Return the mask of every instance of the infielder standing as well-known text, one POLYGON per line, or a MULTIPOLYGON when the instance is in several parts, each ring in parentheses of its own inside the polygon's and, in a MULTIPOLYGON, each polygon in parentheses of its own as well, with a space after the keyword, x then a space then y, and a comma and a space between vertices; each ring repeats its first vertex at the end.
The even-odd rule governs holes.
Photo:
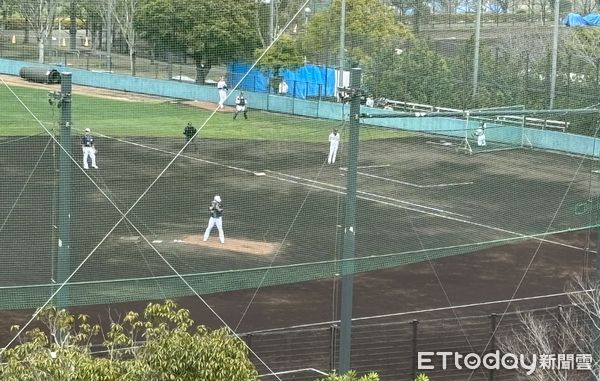
POLYGON ((328 159, 328 164, 332 164, 335 163, 336 158, 340 140, 340 135, 338 134, 338 130, 334 128, 332 132, 329 135, 329 139, 330 147, 328 159))
POLYGON ((222 76, 218 82, 217 85, 218 90, 219 94, 219 108, 222 109, 224 108, 224 103, 227 97, 227 94, 228 88, 223 76, 222 76))
POLYGON ((239 92, 241 93, 237 96, 235 101, 236 105, 236 110, 234 115, 233 118, 235 120, 239 112, 242 111, 245 119, 247 119, 247 106, 248 102, 246 98, 244 96, 244 92, 239 92))
POLYGON ((88 162, 88 158, 90 158, 94 169, 98 169, 95 156, 96 150, 94 143, 94 138, 91 136, 89 128, 85 128, 85 133, 81 139, 81 143, 83 154, 83 165, 84 169, 89 169, 88 162))
POLYGON ((210 207, 209 206, 210 217, 209 222, 204 234, 203 241, 207 241, 209 237, 211 231, 216 224, 219 233, 219 239, 222 244, 224 243, 224 235, 222 225, 222 221, 223 207, 221 203, 221 199, 219 195, 215 195, 210 207))
POLYGON ((474 133, 477 138, 477 145, 480 146, 486 146, 486 141, 485 132, 486 124, 482 122, 481 122, 479 126, 474 133))

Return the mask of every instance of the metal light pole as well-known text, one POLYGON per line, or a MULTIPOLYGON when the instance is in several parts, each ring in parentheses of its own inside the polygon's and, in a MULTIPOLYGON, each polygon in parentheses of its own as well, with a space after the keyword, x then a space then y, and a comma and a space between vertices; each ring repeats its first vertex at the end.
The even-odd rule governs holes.
MULTIPOLYGON (((58 220, 58 251, 56 267, 56 282, 62 284, 70 275, 70 263, 71 195, 72 187, 71 164, 71 103, 72 77, 71 73, 61 73, 61 89, 60 93, 49 93, 51 105, 55 103, 61 109, 59 125, 60 129, 59 142, 62 147, 59 158, 58 220)), ((59 308, 67 306, 69 298, 69 291, 67 287, 63 287, 57 295, 56 303, 59 308)))
POLYGON ((109 73, 112 72, 112 59, 111 55, 112 47, 112 40, 113 36, 112 23, 113 0, 108 0, 107 29, 107 49, 108 69, 109 73))
POLYGON ((274 14, 275 16, 274 9, 274 4, 276 0, 270 0, 269 4, 270 10, 269 8, 270 13, 269 26, 269 44, 271 44, 274 40, 275 33, 274 28, 274 14))
POLYGON ((339 74, 338 87, 344 87, 344 79, 345 57, 345 30, 346 8, 346 0, 341 0, 341 10, 340 33, 340 41, 339 64, 339 74))
POLYGON ((361 81, 361 68, 352 68, 350 80, 350 112, 348 162, 344 234, 344 239, 341 270, 342 281, 341 288, 340 348, 339 361, 339 374, 344 374, 350 370, 351 342, 353 296, 353 282, 356 226, 355 227, 356 213, 357 170, 358 162, 360 117, 361 81))
POLYGON ((480 40, 481 19, 482 9, 482 0, 478 0, 477 7, 476 19, 476 23, 474 43, 475 44, 474 49, 473 75, 473 80, 472 95, 474 99, 477 96, 478 90, 479 62, 480 40))
POLYGON ((555 0, 555 12, 554 17, 553 38, 552 61, 551 79, 550 88, 550 99, 549 108, 552 109, 554 108, 555 94, 556 83, 557 65, 558 36, 559 28, 559 16, 560 0, 555 0))

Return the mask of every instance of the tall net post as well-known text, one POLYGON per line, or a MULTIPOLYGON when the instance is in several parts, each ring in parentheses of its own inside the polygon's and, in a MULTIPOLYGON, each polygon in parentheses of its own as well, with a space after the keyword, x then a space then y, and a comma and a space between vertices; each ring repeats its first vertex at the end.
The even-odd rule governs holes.
POLYGON ((360 116, 361 80, 361 68, 351 68, 350 91, 351 96, 350 107, 348 163, 348 171, 346 193, 346 201, 343 254, 342 259, 341 310, 340 351, 339 370, 342 375, 350 370, 352 319, 354 262, 355 252, 357 186, 357 175, 359 142, 360 116))
MULTIPOLYGON (((58 221, 58 248, 56 270, 57 283, 61 284, 67 280, 71 274, 71 255, 70 251, 71 247, 71 200, 72 184, 71 161, 71 105, 72 77, 71 73, 61 73, 61 91, 57 100, 57 104, 60 108, 60 138, 59 140, 61 147, 59 158, 58 221)), ((58 307, 69 306, 69 291, 68 287, 63 287, 57 295, 56 303, 58 307)))

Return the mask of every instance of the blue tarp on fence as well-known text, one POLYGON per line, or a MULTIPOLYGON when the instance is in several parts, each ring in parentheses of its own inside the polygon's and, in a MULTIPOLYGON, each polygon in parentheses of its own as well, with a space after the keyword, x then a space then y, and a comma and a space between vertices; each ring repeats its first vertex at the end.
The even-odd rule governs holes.
MULTIPOLYGON (((326 97, 330 97, 334 96, 336 79, 335 69, 313 65, 305 65, 295 70, 282 70, 281 75, 288 84, 288 95, 302 99, 321 96, 326 97)), ((229 63, 227 70, 228 74, 227 79, 231 89, 237 85, 239 90, 268 93, 274 91, 269 88, 269 78, 272 76, 270 72, 260 70, 255 68, 251 70, 251 65, 246 63, 239 62, 229 63), (244 76, 248 71, 248 76, 244 76)))
POLYGON ((569 13, 563 20, 563 24, 567 26, 573 27, 582 26, 600 26, 600 14, 594 13, 589 14, 585 16, 580 15, 575 13, 569 13))

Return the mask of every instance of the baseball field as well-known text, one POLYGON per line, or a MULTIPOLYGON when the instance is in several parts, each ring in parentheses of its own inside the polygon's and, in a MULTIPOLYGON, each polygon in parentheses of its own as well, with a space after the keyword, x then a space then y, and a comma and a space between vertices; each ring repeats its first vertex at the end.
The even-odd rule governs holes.
MULTIPOLYGON (((337 316, 336 297, 343 237, 347 124, 250 110, 248 119, 233 120, 230 110, 216 112, 171 100, 105 98, 74 92, 71 150, 70 230, 71 238, 69 256, 59 261, 57 245, 58 186, 59 182, 58 110, 48 105, 47 90, 15 86, 0 88, 3 113, 0 135, 0 308, 7 324, 28 315, 18 310, 32 309, 48 301, 61 284, 60 274, 73 274, 60 292, 61 302, 75 306, 127 303, 193 295, 181 302, 207 321, 213 319, 198 298, 202 294, 229 325, 244 331, 325 320, 337 316), (215 231, 206 244, 200 239, 208 221, 207 207, 216 193, 223 199, 225 244, 219 244, 215 231), (98 170, 82 171, 79 139, 84 128, 90 128, 96 140, 98 170), (326 165, 330 129, 339 128, 343 138, 338 163, 326 165), (189 121, 200 130, 195 140, 184 148, 183 129, 189 121)), ((438 136, 365 126, 360 131, 356 244, 356 317, 559 292, 574 273, 585 274, 593 265, 593 244, 588 231, 596 205, 590 201, 597 192, 597 162, 589 158, 531 149, 506 150, 471 156, 456 152, 455 144, 438 136)))

